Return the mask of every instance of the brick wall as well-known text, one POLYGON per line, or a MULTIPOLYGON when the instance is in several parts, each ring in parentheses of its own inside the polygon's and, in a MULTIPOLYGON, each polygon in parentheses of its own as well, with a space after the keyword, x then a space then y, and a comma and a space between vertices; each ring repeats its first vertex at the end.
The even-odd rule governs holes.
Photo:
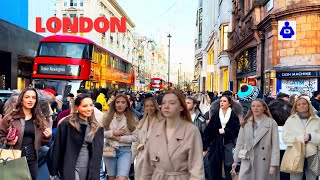
POLYGON ((320 16, 316 14, 311 14, 292 18, 286 20, 296 21, 297 25, 296 34, 296 40, 292 41, 278 41, 276 36, 273 40, 277 42, 277 60, 278 66, 286 66, 291 65, 289 66, 302 65, 320 65, 320 16))

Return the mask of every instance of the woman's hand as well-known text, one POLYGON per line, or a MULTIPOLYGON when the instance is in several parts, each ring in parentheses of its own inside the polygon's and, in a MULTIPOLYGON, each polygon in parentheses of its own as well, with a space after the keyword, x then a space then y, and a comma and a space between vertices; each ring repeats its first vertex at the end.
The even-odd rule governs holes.
POLYGON ((125 132, 124 128, 119 128, 121 129, 117 129, 113 130, 113 135, 116 136, 120 136, 124 135, 124 130, 125 132))
POLYGON ((8 145, 13 146, 17 143, 18 139, 18 136, 16 136, 14 140, 7 142, 8 145))
POLYGON ((50 128, 46 128, 43 133, 43 135, 47 138, 51 137, 52 132, 50 128))
POLYGON ((232 169, 235 170, 238 164, 239 163, 235 162, 232 164, 232 169))
POLYGON ((50 180, 55 180, 56 178, 56 176, 51 176, 50 174, 50 180))
POLYGON ((276 167, 272 166, 271 166, 269 171, 269 175, 275 175, 276 169, 276 167))
POLYGON ((309 138, 309 136, 310 135, 306 134, 304 136, 304 142, 307 142, 309 138))
POLYGON ((203 154, 203 156, 206 156, 208 153, 208 151, 204 151, 203 154))

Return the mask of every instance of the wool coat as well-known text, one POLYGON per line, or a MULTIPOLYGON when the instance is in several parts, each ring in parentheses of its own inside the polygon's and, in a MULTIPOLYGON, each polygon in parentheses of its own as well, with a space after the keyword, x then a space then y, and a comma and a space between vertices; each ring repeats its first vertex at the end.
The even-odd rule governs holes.
MULTIPOLYGON (((49 152, 51 154, 47 161, 49 171, 51 176, 58 176, 62 179, 69 180, 75 180, 75 168, 81 148, 83 144, 85 137, 86 129, 87 125, 83 124, 80 124, 81 131, 79 133, 69 122, 69 117, 68 117, 62 121, 58 127, 54 142, 49 152)), ((100 177, 100 171, 101 161, 103 150, 103 128, 100 126, 94 137, 91 144, 88 145, 89 153, 89 160, 88 169, 87 180, 98 180, 100 177)))
POLYGON ((152 133, 147 145, 147 149, 145 157, 145 162, 142 169, 141 176, 145 180, 205 180, 204 171, 202 149, 202 143, 200 133, 197 127, 192 124, 192 123, 185 120, 178 120, 176 127, 176 132, 169 141, 167 141, 166 132, 166 120, 162 120, 153 128, 152 133))
MULTIPOLYGON (((7 134, 9 133, 10 125, 10 120, 13 127, 17 128, 19 133, 17 143, 12 147, 15 149, 20 149, 22 144, 24 133, 24 127, 23 125, 25 116, 22 110, 16 113, 12 111, 4 117, 0 125, 0 142, 3 143, 5 142, 7 134)), ((43 135, 44 128, 43 130, 34 125, 35 134, 34 147, 35 150, 38 151, 40 147, 49 143, 51 139, 51 136, 47 138, 43 135)), ((46 125, 47 125, 45 119, 43 120, 45 124, 46 125)))
POLYGON ((231 114, 229 120, 226 125, 224 129, 225 130, 225 134, 220 134, 218 129, 222 128, 221 121, 219 115, 219 111, 216 111, 214 115, 212 116, 210 121, 204 132, 203 141, 203 151, 207 151, 210 146, 210 149, 208 155, 210 169, 209 173, 209 180, 220 180, 222 176, 222 163, 224 159, 224 145, 231 143, 235 143, 239 132, 240 124, 239 119, 235 112, 232 109, 231 114))
POLYGON ((306 142, 305 152, 305 156, 306 158, 313 155, 317 153, 318 147, 320 144, 320 121, 319 117, 315 116, 311 117, 307 120, 306 127, 304 127, 301 120, 297 114, 293 114, 295 115, 290 116, 283 127, 283 141, 288 147, 292 147, 292 142, 297 141, 304 142, 304 134, 311 134, 311 141, 307 143, 306 142))
MULTIPOLYGON (((133 142, 132 145, 131 150, 132 148, 132 160, 133 162, 136 157, 135 165, 134 163, 135 175, 135 180, 143 180, 143 177, 141 177, 141 172, 143 165, 145 157, 146 149, 146 145, 149 138, 150 138, 153 127, 157 124, 160 120, 155 117, 150 125, 150 129, 149 126, 149 122, 147 118, 145 120, 141 129, 136 129, 138 137, 137 141, 133 142), (138 149, 142 148, 141 149, 141 150, 138 149)), ((140 127, 140 124, 137 126, 140 127)), ((140 123, 142 122, 144 121, 140 121, 140 123)))
POLYGON ((240 128, 239 136, 238 137, 234 155, 234 162, 241 162, 239 177, 239 180, 279 180, 280 178, 279 172, 280 156, 279 142, 278 127, 276 121, 264 115, 258 128, 255 138, 253 138, 254 131, 252 121, 248 121, 245 125, 244 128, 240 128), (241 159, 238 157, 240 149, 247 149, 246 159, 241 159), (269 175, 269 170, 271 166, 276 166, 276 172, 274 176, 269 175))

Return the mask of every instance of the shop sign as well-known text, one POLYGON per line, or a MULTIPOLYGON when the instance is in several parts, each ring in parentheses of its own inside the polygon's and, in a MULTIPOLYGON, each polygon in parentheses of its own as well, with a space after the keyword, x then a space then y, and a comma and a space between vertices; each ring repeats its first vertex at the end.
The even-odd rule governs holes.
POLYGON ((276 74, 277 78, 288 78, 303 77, 317 77, 319 75, 318 71, 296 71, 294 72, 277 72, 276 74))
POLYGON ((256 86, 256 82, 255 78, 247 78, 248 80, 248 85, 255 86, 256 86))

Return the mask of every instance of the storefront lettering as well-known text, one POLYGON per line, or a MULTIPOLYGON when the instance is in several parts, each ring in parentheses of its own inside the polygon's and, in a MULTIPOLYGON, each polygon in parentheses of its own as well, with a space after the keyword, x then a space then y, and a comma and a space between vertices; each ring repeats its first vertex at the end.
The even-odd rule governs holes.
POLYGON ((280 78, 287 78, 302 77, 317 77, 319 75, 317 71, 299 71, 297 72, 277 72, 277 77, 280 78))
POLYGON ((293 72, 291 73, 282 73, 282 76, 311 76, 311 72, 293 72))

